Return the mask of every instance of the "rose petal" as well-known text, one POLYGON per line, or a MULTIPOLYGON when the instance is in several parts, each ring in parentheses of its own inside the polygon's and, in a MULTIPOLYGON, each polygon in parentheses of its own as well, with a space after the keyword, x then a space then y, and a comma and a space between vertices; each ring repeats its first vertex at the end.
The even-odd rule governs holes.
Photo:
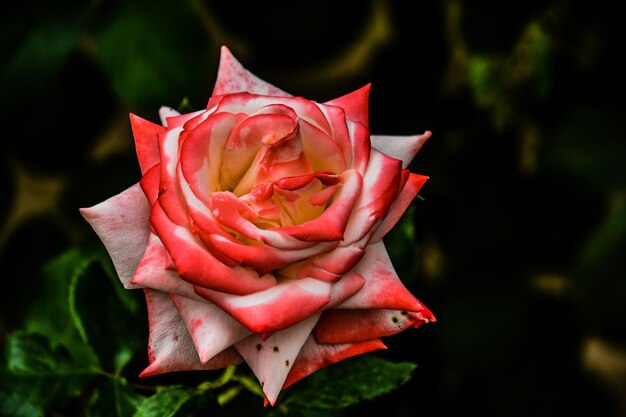
POLYGON ((367 128, 369 121, 368 105, 369 101, 369 93, 372 85, 368 83, 368 84, 350 93, 327 102, 323 104, 337 106, 345 110, 347 119, 360 123, 367 128))
POLYGON ((181 145, 179 166, 184 179, 179 177, 179 181, 186 181, 195 195, 203 204, 208 205, 210 194, 220 188, 221 167, 223 163, 223 150, 226 145, 228 137, 235 126, 243 119, 244 115, 235 115, 227 113, 218 113, 210 116, 189 131, 181 145))
POLYGON ((198 287, 194 288, 198 294, 221 308, 254 333, 270 333, 284 329, 301 321, 323 308, 330 300, 331 284, 311 278, 306 278, 299 280, 284 280, 273 287, 256 293, 242 296, 229 294, 198 287))
POLYGON ((217 369, 240 363, 243 358, 233 349, 227 349, 204 364, 200 361, 194 345, 186 326, 169 297, 166 293, 148 289, 144 289, 147 303, 150 334, 149 339, 148 354, 150 365, 138 376, 145 377, 172 371, 197 370, 208 370, 217 369))
POLYGON ((391 207, 387 215, 377 229, 371 240, 372 243, 376 242, 383 238, 396 224, 400 219, 428 178, 428 177, 416 174, 410 173, 408 180, 405 184, 396 200, 391 207))
POLYGON ((130 289, 139 287, 130 283, 132 277, 147 247, 150 231, 149 215, 150 209, 145 196, 139 185, 135 184, 123 192, 103 202, 89 208, 81 208, 80 212, 85 219, 92 227, 104 244, 112 260, 117 273, 125 288, 130 289))
POLYGON ((240 93, 230 94, 224 96, 219 96, 219 99, 211 99, 217 106, 215 113, 224 112, 235 114, 240 113, 244 113, 248 115, 259 114, 263 114, 263 108, 280 105, 288 107, 293 110, 300 120, 304 120, 330 135, 332 130, 324 113, 317 103, 300 97, 281 97, 252 94, 245 92, 240 93))
POLYGON ((161 172, 160 164, 156 164, 146 171, 141 178, 140 183, 142 189, 148 201, 150 207, 152 207, 157 200, 159 191, 160 181, 160 170, 161 172))
POLYGON ((158 138, 160 134, 164 134, 168 131, 166 128, 135 115, 131 113, 130 118, 131 125, 134 138, 136 151, 142 175, 143 174, 160 161, 159 144, 158 138))
POLYGON ((260 277, 254 271, 241 267, 230 267, 225 265, 213 256, 189 230, 173 223, 165 214, 158 203, 153 206, 151 217, 151 223, 174 262, 180 276, 192 284, 234 294, 249 294, 269 288, 275 285, 275 279, 269 275, 260 277))
POLYGON ((376 222, 384 219, 393 203, 397 198, 401 181, 401 170, 400 161, 389 157, 373 149, 371 156, 363 181, 362 191, 354 206, 347 226, 343 245, 357 241, 371 231, 376 222))
POLYGON ((340 246, 336 248, 331 252, 314 257, 306 264, 299 267, 296 271, 295 277, 299 278, 306 277, 313 277, 317 279, 335 281, 333 277, 337 278, 341 276, 352 269, 363 256, 365 252, 366 241, 362 247, 359 242, 355 242, 346 246, 340 246))
POLYGON ((298 357, 284 383, 283 390, 305 377, 324 367, 348 358, 354 356, 380 349, 386 349, 386 347, 380 339, 376 339, 358 343, 334 344, 320 344, 316 342, 315 338, 312 334, 308 338, 299 353, 298 357))
POLYGON ((236 59, 231 53, 226 46, 222 46, 217 78, 213 92, 213 96, 247 91, 251 93, 273 96, 289 96, 291 95, 269 83, 262 80, 245 69, 236 59))
POLYGON ((345 159, 341 147, 326 133, 304 120, 300 121, 300 130, 303 150, 314 171, 329 171, 336 174, 341 174, 346 168, 345 159))
POLYGON ((179 112, 171 107, 167 106, 161 106, 159 110, 159 114, 161 122, 163 127, 169 127, 168 124, 168 118, 172 118, 177 117, 181 115, 180 112, 179 112))
POLYGON ((329 303, 324 308, 324 310, 334 309, 336 306, 341 304, 360 290, 364 285, 366 281, 365 278, 355 271, 351 271, 344 275, 337 281, 332 284, 329 303))
POLYGON ((360 291, 343 303, 336 307, 340 309, 346 308, 353 309, 383 309, 400 310, 412 312, 418 312, 426 310, 425 306, 420 302, 407 290, 398 277, 389 258, 387 251, 382 241, 370 244, 366 248, 366 253, 359 263, 353 268, 366 279, 366 283, 360 291))
POLYGON ((338 145, 344 158, 345 164, 348 167, 353 167, 352 158, 352 143, 344 109, 335 106, 329 105, 318 104, 329 122, 331 130, 329 135, 338 145))
POLYGON ((370 139, 373 148, 393 158, 402 160, 402 167, 407 168, 414 157, 426 141, 433 134, 429 131, 427 131, 421 135, 403 136, 371 135, 370 139))
POLYGON ((279 227, 270 229, 276 232, 284 233, 303 241, 314 241, 318 242, 333 241, 343 239, 349 217, 352 210, 360 194, 362 186, 362 180, 360 175, 354 170, 347 170, 342 175, 343 183, 341 187, 337 192, 333 201, 330 205, 319 217, 299 225, 279 227))
POLYGON ((334 309, 325 311, 315 328, 315 336, 318 343, 355 343, 392 335, 398 333, 419 322, 425 322, 418 317, 418 313, 409 313, 405 311, 380 309, 361 310, 334 309))
POLYGON ((236 344, 235 347, 250 367, 259 381, 270 404, 274 405, 284 383, 303 345, 309 336, 321 314, 317 313, 290 327, 272 334, 265 342, 259 335, 253 335, 236 344))
POLYGON ((213 247, 238 263, 254 268, 261 276, 286 266, 292 263, 307 259, 313 256, 333 250, 339 244, 336 242, 326 242, 322 243, 302 249, 288 250, 280 249, 265 245, 249 245, 230 240, 218 235, 210 235, 209 238, 213 247))
POLYGON ((178 127, 159 137, 160 161, 160 178, 158 199, 161 207, 169 219, 175 223, 182 226, 187 226, 189 222, 186 206, 182 197, 179 185, 177 179, 177 168, 179 156, 179 137, 183 131, 183 127, 178 127))
POLYGON ((211 109, 209 110, 201 110, 185 114, 171 115, 165 119, 168 129, 172 129, 184 126, 190 121, 195 120, 197 121, 206 119, 207 116, 212 113, 216 109, 211 109))
POLYGON ((138 286, 145 287, 169 293, 180 295, 190 298, 201 300, 203 299, 194 292, 193 285, 183 280, 176 271, 167 268, 171 260, 165 248, 162 244, 160 239, 155 234, 150 234, 147 248, 132 278, 131 283, 138 286))
POLYGON ((188 298, 170 294, 170 296, 180 315, 186 324, 198 354, 201 363, 205 363, 218 354, 232 345, 250 335, 250 331, 237 322, 237 321, 218 307, 201 298, 200 301, 194 300, 188 298))

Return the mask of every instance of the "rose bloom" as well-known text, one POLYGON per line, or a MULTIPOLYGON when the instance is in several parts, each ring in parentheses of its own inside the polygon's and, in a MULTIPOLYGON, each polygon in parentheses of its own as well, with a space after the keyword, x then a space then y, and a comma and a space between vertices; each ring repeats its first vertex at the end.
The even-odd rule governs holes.
POLYGON ((215 89, 206 109, 184 115, 164 106, 160 111, 162 126, 130 114, 142 179, 139 183, 95 206, 80 210, 107 248, 124 287, 143 288, 147 302, 150 332, 148 354, 150 364, 140 376, 183 370, 212 370, 245 361, 259 380, 268 402, 274 404, 281 390, 325 366, 358 354, 385 348, 380 338, 435 320, 431 312, 406 289, 395 272, 382 240, 403 214, 427 178, 405 169, 430 134, 407 136, 371 136, 368 129, 368 86, 323 104, 293 96, 249 73, 223 46, 215 89))

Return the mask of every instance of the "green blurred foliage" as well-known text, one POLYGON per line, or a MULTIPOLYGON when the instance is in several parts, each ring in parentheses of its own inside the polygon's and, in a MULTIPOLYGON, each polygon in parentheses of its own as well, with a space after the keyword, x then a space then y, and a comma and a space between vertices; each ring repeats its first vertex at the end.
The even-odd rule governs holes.
MULTIPOLYGON (((141 293, 122 291, 101 249, 97 238, 79 216, 76 208, 93 205, 135 183, 140 178, 127 117, 129 111, 155 121, 160 105, 202 107, 210 95, 217 68, 219 46, 226 43, 251 71, 294 94, 325 101, 372 82, 370 105, 372 133, 410 134, 428 129, 435 133, 411 165, 411 170, 430 176, 421 196, 386 240, 394 265, 408 286, 437 316, 438 322, 388 339, 383 358, 418 363, 412 379, 392 393, 339 410, 291 410, 293 415, 383 414, 400 417, 479 413, 484 416, 626 415, 626 241, 624 138, 621 127, 626 72, 620 60, 626 7, 622 1, 572 2, 561 0, 517 2, 446 0, 438 2, 370 0, 345 9, 328 0, 302 5, 289 2, 146 1, 26 1, 6 5, 0 18, 0 92, 4 139, 0 177, 4 187, 0 203, 0 328, 4 357, 0 370, 0 415, 23 416, 132 415, 135 411, 168 406, 172 415, 191 415, 231 399, 218 409, 224 415, 280 414, 289 408, 261 409, 250 378, 239 372, 209 389, 203 382, 220 377, 182 373, 139 382, 136 376, 145 365, 146 319, 141 293)), ((294 396, 285 395, 284 404, 302 402, 294 396)))

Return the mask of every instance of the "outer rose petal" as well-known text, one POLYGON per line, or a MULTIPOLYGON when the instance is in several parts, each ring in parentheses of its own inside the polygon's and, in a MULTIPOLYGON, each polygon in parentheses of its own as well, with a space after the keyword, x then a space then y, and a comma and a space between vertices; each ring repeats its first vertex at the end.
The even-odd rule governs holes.
POLYGON ((351 357, 380 349, 386 349, 386 347, 380 339, 376 339, 358 343, 336 344, 320 344, 316 342, 314 337, 311 334, 304 345, 283 386, 284 389, 321 368, 351 357))
POLYGON ((275 333, 265 341, 258 335, 253 335, 235 345, 236 350, 241 354, 260 382, 267 399, 273 406, 291 368, 296 360, 300 351, 320 316, 318 312, 295 325, 275 333))
POLYGON ((372 237, 371 242, 374 243, 383 238, 395 225, 400 219, 428 178, 428 177, 411 173, 410 174, 408 180, 405 184, 396 200, 391 207, 388 214, 379 226, 372 237))
POLYGON ((368 84, 353 92, 327 102, 325 104, 336 106, 343 108, 346 113, 347 119, 358 122, 367 128, 369 121, 368 107, 369 99, 369 93, 371 88, 371 84, 368 84))
POLYGON ((409 313, 405 311, 393 310, 347 310, 336 309, 325 311, 315 329, 316 340, 320 343, 348 343, 361 342, 395 334, 400 332, 413 325, 420 324, 429 319, 420 313, 409 313))
POLYGON ((153 123, 133 114, 130 114, 130 120, 135 141, 135 147, 142 174, 160 161, 159 155, 158 138, 159 134, 163 134, 168 130, 164 127, 153 123))
POLYGON ((107 200, 92 207, 80 209, 81 214, 92 227, 104 244, 112 260, 117 273, 125 288, 130 289, 139 287, 130 283, 132 277, 148 244, 150 232, 149 213, 150 209, 145 196, 139 185, 135 184, 123 192, 107 200))
POLYGON ((371 157, 363 179, 363 188, 351 214, 344 237, 344 245, 360 240, 370 231, 377 221, 384 219, 393 203, 397 198, 401 181, 401 175, 400 162, 372 149, 371 157))
POLYGON ((426 310, 423 304, 418 301, 406 288, 399 279, 392 265, 383 242, 380 241, 367 246, 365 255, 355 267, 355 271, 361 274, 366 280, 364 287, 357 293, 336 308, 377 309, 387 309, 417 312, 426 310))
POLYGON ((248 336, 251 332, 218 307, 205 300, 198 301, 183 297, 169 294, 176 308, 186 324, 199 356, 200 362, 205 363, 224 350, 248 336))
POLYGON ((175 270, 167 269, 171 263, 171 259, 167 253, 159 238, 155 235, 151 234, 149 239, 148 246, 143 256, 131 281, 132 284, 186 297, 201 300, 203 299, 194 292, 193 285, 183 280, 175 270))
POLYGON ((291 95, 252 74, 241 65, 230 52, 226 46, 222 46, 216 83, 213 92, 213 96, 215 96, 246 91, 252 93, 273 96, 291 96, 291 95))
POLYGON ((243 360, 238 353, 232 349, 226 350, 209 361, 203 364, 199 360, 195 347, 185 324, 167 294, 159 291, 144 289, 148 308, 150 331, 148 353, 150 364, 139 376, 144 377, 167 372, 189 370, 206 370, 217 369, 239 363, 243 360))
POLYGON ((330 300, 331 284, 311 278, 306 278, 299 280, 286 280, 269 289, 252 294, 241 296, 222 293, 198 287, 194 288, 198 294, 217 305, 254 333, 270 333, 287 328, 305 319, 323 308, 330 300))
POLYGON ((421 135, 403 136, 393 136, 371 135, 371 141, 372 147, 389 156, 396 159, 402 160, 402 167, 406 169, 414 157, 426 141, 433 134, 429 131, 427 131, 421 135))

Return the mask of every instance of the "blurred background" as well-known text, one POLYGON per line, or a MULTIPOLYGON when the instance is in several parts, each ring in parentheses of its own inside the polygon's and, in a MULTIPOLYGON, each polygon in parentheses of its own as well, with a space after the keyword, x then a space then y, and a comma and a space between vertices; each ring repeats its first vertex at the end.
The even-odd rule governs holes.
POLYGON ((127 114, 131 112, 157 122, 159 105, 167 105, 187 111, 205 107, 217 72, 220 45, 227 45, 238 59, 255 74, 293 94, 324 102, 371 82, 370 125, 372 133, 401 135, 433 130, 433 136, 411 165, 411 170, 431 177, 408 213, 386 241, 397 269, 408 287, 436 314, 438 322, 386 339, 385 358, 419 363, 411 381, 393 393, 351 408, 348 413, 393 416, 449 416, 460 412, 485 416, 626 416, 626 139, 623 132, 626 74, 622 62, 626 4, 622 1, 411 1, 369 0, 342 5, 330 0, 298 3, 285 1, 243 3, 207 0, 65 1, 23 0, 4 7, 0 20, 0 88, 3 144, 0 157, 0 272, 0 339, 27 326, 38 306, 53 295, 38 281, 45 262, 72 247, 99 246, 99 240, 78 214, 78 208, 95 204, 135 183, 140 176, 127 114))

